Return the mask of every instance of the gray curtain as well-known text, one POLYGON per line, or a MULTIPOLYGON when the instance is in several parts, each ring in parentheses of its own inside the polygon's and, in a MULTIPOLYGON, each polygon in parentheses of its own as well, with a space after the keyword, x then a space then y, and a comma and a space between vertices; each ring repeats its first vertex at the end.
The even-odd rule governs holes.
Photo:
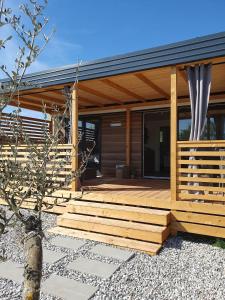
MULTIPOLYGON (((193 67, 188 67, 187 70, 188 82, 190 98, 191 106, 191 130, 189 140, 191 141, 195 141, 201 140, 207 121, 207 115, 209 99, 211 84, 211 64, 203 65, 205 64, 200 64, 193 67)), ((196 182, 188 182, 188 185, 199 186, 199 184, 196 180, 196 182)), ((189 193, 193 193, 197 195, 203 193, 199 191, 189 191, 189 193)), ((189 173, 187 177, 198 177, 198 175, 189 173)), ((190 164, 189 168, 195 169, 199 166, 190 164)), ((188 158, 190 161, 196 158, 193 156, 188 158)), ((195 152, 197 149, 190 149, 190 151, 195 152)))
POLYGON ((191 104, 191 130, 189 140, 200 140, 204 131, 206 123, 209 98, 211 85, 211 64, 200 64, 193 67, 187 67, 187 71, 189 91, 191 104))

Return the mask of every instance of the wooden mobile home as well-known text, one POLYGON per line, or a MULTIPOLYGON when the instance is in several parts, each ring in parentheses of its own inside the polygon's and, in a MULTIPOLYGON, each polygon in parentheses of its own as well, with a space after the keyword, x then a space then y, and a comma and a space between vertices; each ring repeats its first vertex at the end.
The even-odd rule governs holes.
MULTIPOLYGON (((65 197, 73 196, 67 205, 60 205, 54 209, 58 216, 57 226, 52 231, 82 238, 87 238, 117 245, 130 247, 155 254, 168 236, 179 231, 225 238, 225 79, 225 32, 215 34, 154 48, 84 63, 79 66, 78 82, 74 85, 76 78, 76 65, 53 69, 27 75, 26 80, 40 87, 25 89, 20 92, 20 102, 22 107, 34 110, 41 110, 43 100, 50 115, 52 104, 63 106, 65 101, 62 92, 65 87, 72 88, 72 100, 71 143, 76 144, 79 132, 83 132, 83 143, 84 147, 95 140, 96 145, 82 183, 84 188, 84 195, 80 198, 79 182, 74 180, 68 190, 63 192, 65 197)), ((41 139, 40 120, 25 117, 30 134, 41 139)), ((65 174, 78 167, 78 157, 72 157, 72 161, 65 170, 65 174)), ((72 145, 66 141, 60 146, 63 151, 70 151, 72 145)), ((46 122, 51 131, 52 122, 46 122)))

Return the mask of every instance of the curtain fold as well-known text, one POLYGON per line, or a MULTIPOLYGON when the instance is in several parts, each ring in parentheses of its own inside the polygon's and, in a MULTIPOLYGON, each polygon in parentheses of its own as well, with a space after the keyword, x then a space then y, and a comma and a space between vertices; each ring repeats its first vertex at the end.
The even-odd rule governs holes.
MULTIPOLYGON (((201 140, 207 121, 207 115, 209 99, 210 92, 211 86, 211 64, 203 65, 205 64, 200 64, 193 67, 187 67, 187 71, 189 91, 191 107, 191 129, 189 139, 191 141, 197 141, 201 140)), ((190 163, 189 168, 193 169, 197 169, 199 167, 196 165, 191 165, 191 160, 195 159, 194 155, 189 157, 190 163)), ((200 185, 196 179, 196 182, 188 182, 188 185, 192 185, 196 186, 200 185)), ((198 175, 189 173, 187 177, 198 177, 198 175)), ((189 191, 189 193, 198 194, 202 192, 196 191, 189 191)), ((194 147, 189 151, 193 152, 197 151, 194 147)))
POLYGON ((189 91, 191 106, 191 130, 189 140, 192 141, 196 140, 200 140, 204 131, 206 123, 209 99, 211 84, 211 64, 200 64, 193 67, 187 67, 187 71, 189 91))

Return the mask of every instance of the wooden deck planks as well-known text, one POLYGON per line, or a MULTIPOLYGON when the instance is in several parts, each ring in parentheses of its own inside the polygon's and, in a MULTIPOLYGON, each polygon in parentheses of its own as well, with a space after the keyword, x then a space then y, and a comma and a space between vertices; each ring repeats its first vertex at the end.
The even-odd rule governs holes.
POLYGON ((169 209, 171 207, 170 202, 170 192, 169 181, 165 180, 136 179, 104 179, 91 180, 84 183, 84 198, 93 198, 89 200, 97 200, 97 198, 102 202, 107 201, 105 202, 119 203, 142 206, 150 206, 152 207, 169 209))

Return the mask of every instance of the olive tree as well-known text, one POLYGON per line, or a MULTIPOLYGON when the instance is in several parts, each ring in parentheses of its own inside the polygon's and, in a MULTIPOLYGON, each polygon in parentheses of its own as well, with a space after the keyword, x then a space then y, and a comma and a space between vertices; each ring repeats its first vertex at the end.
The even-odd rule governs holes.
MULTIPOLYGON (((44 33, 49 20, 43 15, 47 2, 41 2, 37 0, 30 0, 20 5, 20 15, 16 15, 11 8, 7 8, 7 1, 0 0, 0 28, 8 27, 12 33, 0 41, 0 51, 7 50, 7 45, 14 37, 18 43, 18 52, 14 61, 14 68, 10 70, 7 65, 1 64, 0 68, 7 80, 1 81, 0 102, 0 123, 3 118, 3 110, 10 104, 15 105, 15 110, 9 114, 8 123, 10 130, 10 136, 4 132, 4 125, 0 130, 0 196, 7 204, 7 211, 0 209, 0 235, 5 233, 7 226, 12 225, 15 219, 21 224, 24 231, 24 247, 25 259, 24 276, 23 299, 39 299, 40 293, 40 284, 42 272, 42 246, 43 234, 42 213, 43 209, 57 204, 57 199, 49 205, 48 198, 54 192, 69 185, 71 181, 80 176, 85 171, 89 157, 93 148, 80 153, 78 170, 66 176, 63 181, 56 182, 55 178, 70 160, 79 153, 78 146, 81 136, 77 144, 73 146, 67 154, 62 157, 60 147, 61 132, 65 125, 65 121, 71 114, 71 102, 76 100, 71 98, 71 89, 64 90, 65 105, 61 107, 52 107, 54 114, 54 131, 43 125, 43 138, 41 144, 31 139, 24 129, 21 115, 20 100, 20 90, 31 86, 24 76, 29 68, 33 64, 45 47, 52 35, 44 33), (32 198, 34 209, 25 214, 22 208, 25 202, 32 198), (26 152, 26 160, 20 158, 21 148, 26 152)), ((47 118, 48 112, 43 101, 43 115, 47 118)))
POLYGON ((71 181, 81 176, 85 170, 91 153, 94 146, 79 154, 79 143, 81 139, 81 134, 77 144, 72 146, 69 150, 63 150, 63 154, 60 146, 61 138, 60 132, 64 127, 65 121, 68 115, 71 101, 71 94, 69 91, 66 97, 65 110, 58 109, 58 118, 55 111, 54 131, 50 132, 47 126, 43 125, 43 140, 40 144, 30 138, 24 131, 19 106, 15 111, 10 114, 9 122, 11 135, 9 136, 4 134, 4 130, 0 130, 0 136, 4 138, 4 144, 0 144, 0 198, 7 203, 10 214, 6 214, 4 210, 0 211, 0 228, 2 235, 8 226, 14 223, 15 218, 20 223, 24 229, 24 238, 23 238, 25 257, 24 280, 24 299, 39 299, 41 275, 42 271, 42 248, 43 232, 42 215, 43 209, 51 208, 59 203, 67 201, 69 199, 57 198, 52 196, 55 191, 66 188, 70 185, 71 181), (70 172, 59 181, 56 180, 57 176, 70 164, 72 156, 79 155, 80 160, 79 169, 74 172, 70 172), (33 208, 34 209, 25 214, 22 209, 24 204, 32 200, 33 208), (21 157, 21 153, 26 153, 25 158, 21 157))

